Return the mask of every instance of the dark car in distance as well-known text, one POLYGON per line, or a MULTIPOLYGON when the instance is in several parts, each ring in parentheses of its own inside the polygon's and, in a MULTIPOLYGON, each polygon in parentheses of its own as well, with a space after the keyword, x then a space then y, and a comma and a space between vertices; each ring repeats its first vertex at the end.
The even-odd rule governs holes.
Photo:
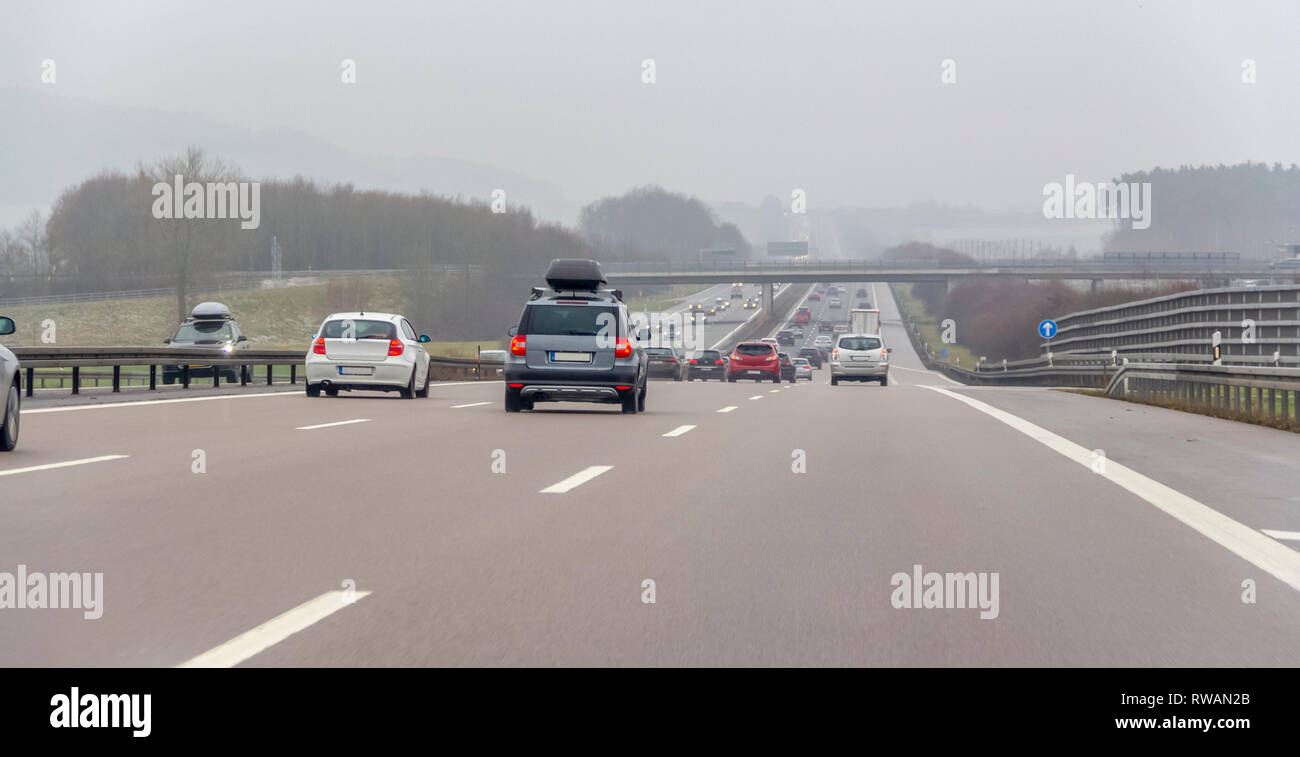
POLYGON ((796 370, 792 359, 788 353, 783 352, 779 352, 778 356, 780 368, 780 380, 785 380, 794 383, 796 380, 796 370))
POLYGON ((823 362, 823 355, 821 351, 815 348, 809 347, 799 349, 798 357, 807 359, 814 369, 821 369, 823 362))
POLYGON ((687 362, 687 379, 691 381, 698 379, 704 380, 715 379, 719 381, 724 381, 726 377, 726 362, 720 352, 716 350, 701 350, 687 362))
POLYGON ((686 365, 681 356, 674 347, 646 347, 644 351, 648 361, 647 370, 648 376, 652 378, 669 378, 676 381, 683 381, 686 375, 686 365))

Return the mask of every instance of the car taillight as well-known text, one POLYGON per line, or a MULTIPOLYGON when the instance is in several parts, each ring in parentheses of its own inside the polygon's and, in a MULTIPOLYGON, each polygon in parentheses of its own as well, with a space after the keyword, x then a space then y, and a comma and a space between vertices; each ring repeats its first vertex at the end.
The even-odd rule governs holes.
POLYGON ((632 352, 629 340, 625 337, 620 337, 616 339, 615 350, 615 358, 623 358, 630 357, 632 352))
POLYGON ((511 355, 522 356, 526 355, 526 335, 516 335, 511 340, 510 349, 511 355))
POLYGON ((312 350, 314 354, 324 355, 326 354, 325 339, 322 337, 316 339, 313 345, 312 350))
POLYGON ((512 383, 508 385, 511 388, 522 388, 524 384, 520 383, 512 383))
POLYGON ((627 391, 633 388, 629 385, 616 385, 616 389, 619 391, 627 391))
POLYGON ((388 356, 399 356, 403 354, 404 346, 400 340, 391 338, 388 351, 388 356))
POLYGON ((677 358, 673 357, 669 357, 668 359, 667 357, 667 362, 673 363, 677 363, 678 362, 677 358))
POLYGON ((833 351, 832 355, 833 359, 839 360, 839 353, 838 349, 837 349, 833 351))
POLYGON ((695 359, 690 359, 689 362, 691 364, 697 364, 697 360, 695 359))
POLYGON ((720 365, 724 364, 724 361, 720 359, 715 361, 716 363, 716 364, 720 365))

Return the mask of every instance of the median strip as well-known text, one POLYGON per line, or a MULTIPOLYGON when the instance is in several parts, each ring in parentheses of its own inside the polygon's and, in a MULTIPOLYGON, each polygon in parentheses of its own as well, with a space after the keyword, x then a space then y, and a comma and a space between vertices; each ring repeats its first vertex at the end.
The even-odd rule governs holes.
POLYGON ((612 469, 614 466, 602 465, 589 467, 547 488, 540 490, 540 493, 566 493, 583 484, 612 469))

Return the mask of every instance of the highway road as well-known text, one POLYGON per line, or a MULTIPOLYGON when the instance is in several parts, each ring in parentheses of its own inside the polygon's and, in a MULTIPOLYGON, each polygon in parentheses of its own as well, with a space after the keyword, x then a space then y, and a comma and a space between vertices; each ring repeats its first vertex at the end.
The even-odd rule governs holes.
POLYGON ((1054 390, 964 388, 924 369, 911 349, 886 286, 875 285, 892 362, 890 385, 829 385, 827 368, 810 384, 653 382, 644 415, 585 405, 550 405, 531 413, 505 414, 498 382, 436 384, 429 399, 404 401, 388 394, 307 399, 300 390, 176 396, 110 405, 27 404, 20 450, 0 457, 0 571, 103 573, 102 617, 90 621, 77 609, 0 609, 0 666, 814 665, 1293 666, 1300 662, 1300 537, 1300 499, 1295 490, 1300 437, 1281 431, 1054 390), (979 608, 896 608, 894 580, 917 564, 925 571, 997 574, 996 617, 982 618, 979 608), (1254 601, 1243 601, 1243 582, 1254 582, 1254 601))

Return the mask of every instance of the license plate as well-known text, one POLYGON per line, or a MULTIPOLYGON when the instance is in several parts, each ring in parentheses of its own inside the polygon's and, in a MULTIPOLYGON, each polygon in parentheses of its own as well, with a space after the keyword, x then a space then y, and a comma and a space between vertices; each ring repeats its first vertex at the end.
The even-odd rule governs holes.
POLYGON ((747 373, 751 375, 761 375, 767 372, 764 371, 754 370, 748 370, 747 373))
POLYGON ((338 371, 339 375, 369 376, 373 374, 373 367, 361 367, 339 366, 338 371))
POLYGON ((552 352, 550 358, 551 362, 578 362, 587 363, 591 362, 592 357, 592 353, 586 352, 552 352))
POLYGON ((873 358, 866 356, 852 356, 850 361, 874 362, 873 358))
POLYGON ((703 368, 699 368, 699 370, 706 371, 710 371, 715 370, 711 367, 701 367, 703 368))

